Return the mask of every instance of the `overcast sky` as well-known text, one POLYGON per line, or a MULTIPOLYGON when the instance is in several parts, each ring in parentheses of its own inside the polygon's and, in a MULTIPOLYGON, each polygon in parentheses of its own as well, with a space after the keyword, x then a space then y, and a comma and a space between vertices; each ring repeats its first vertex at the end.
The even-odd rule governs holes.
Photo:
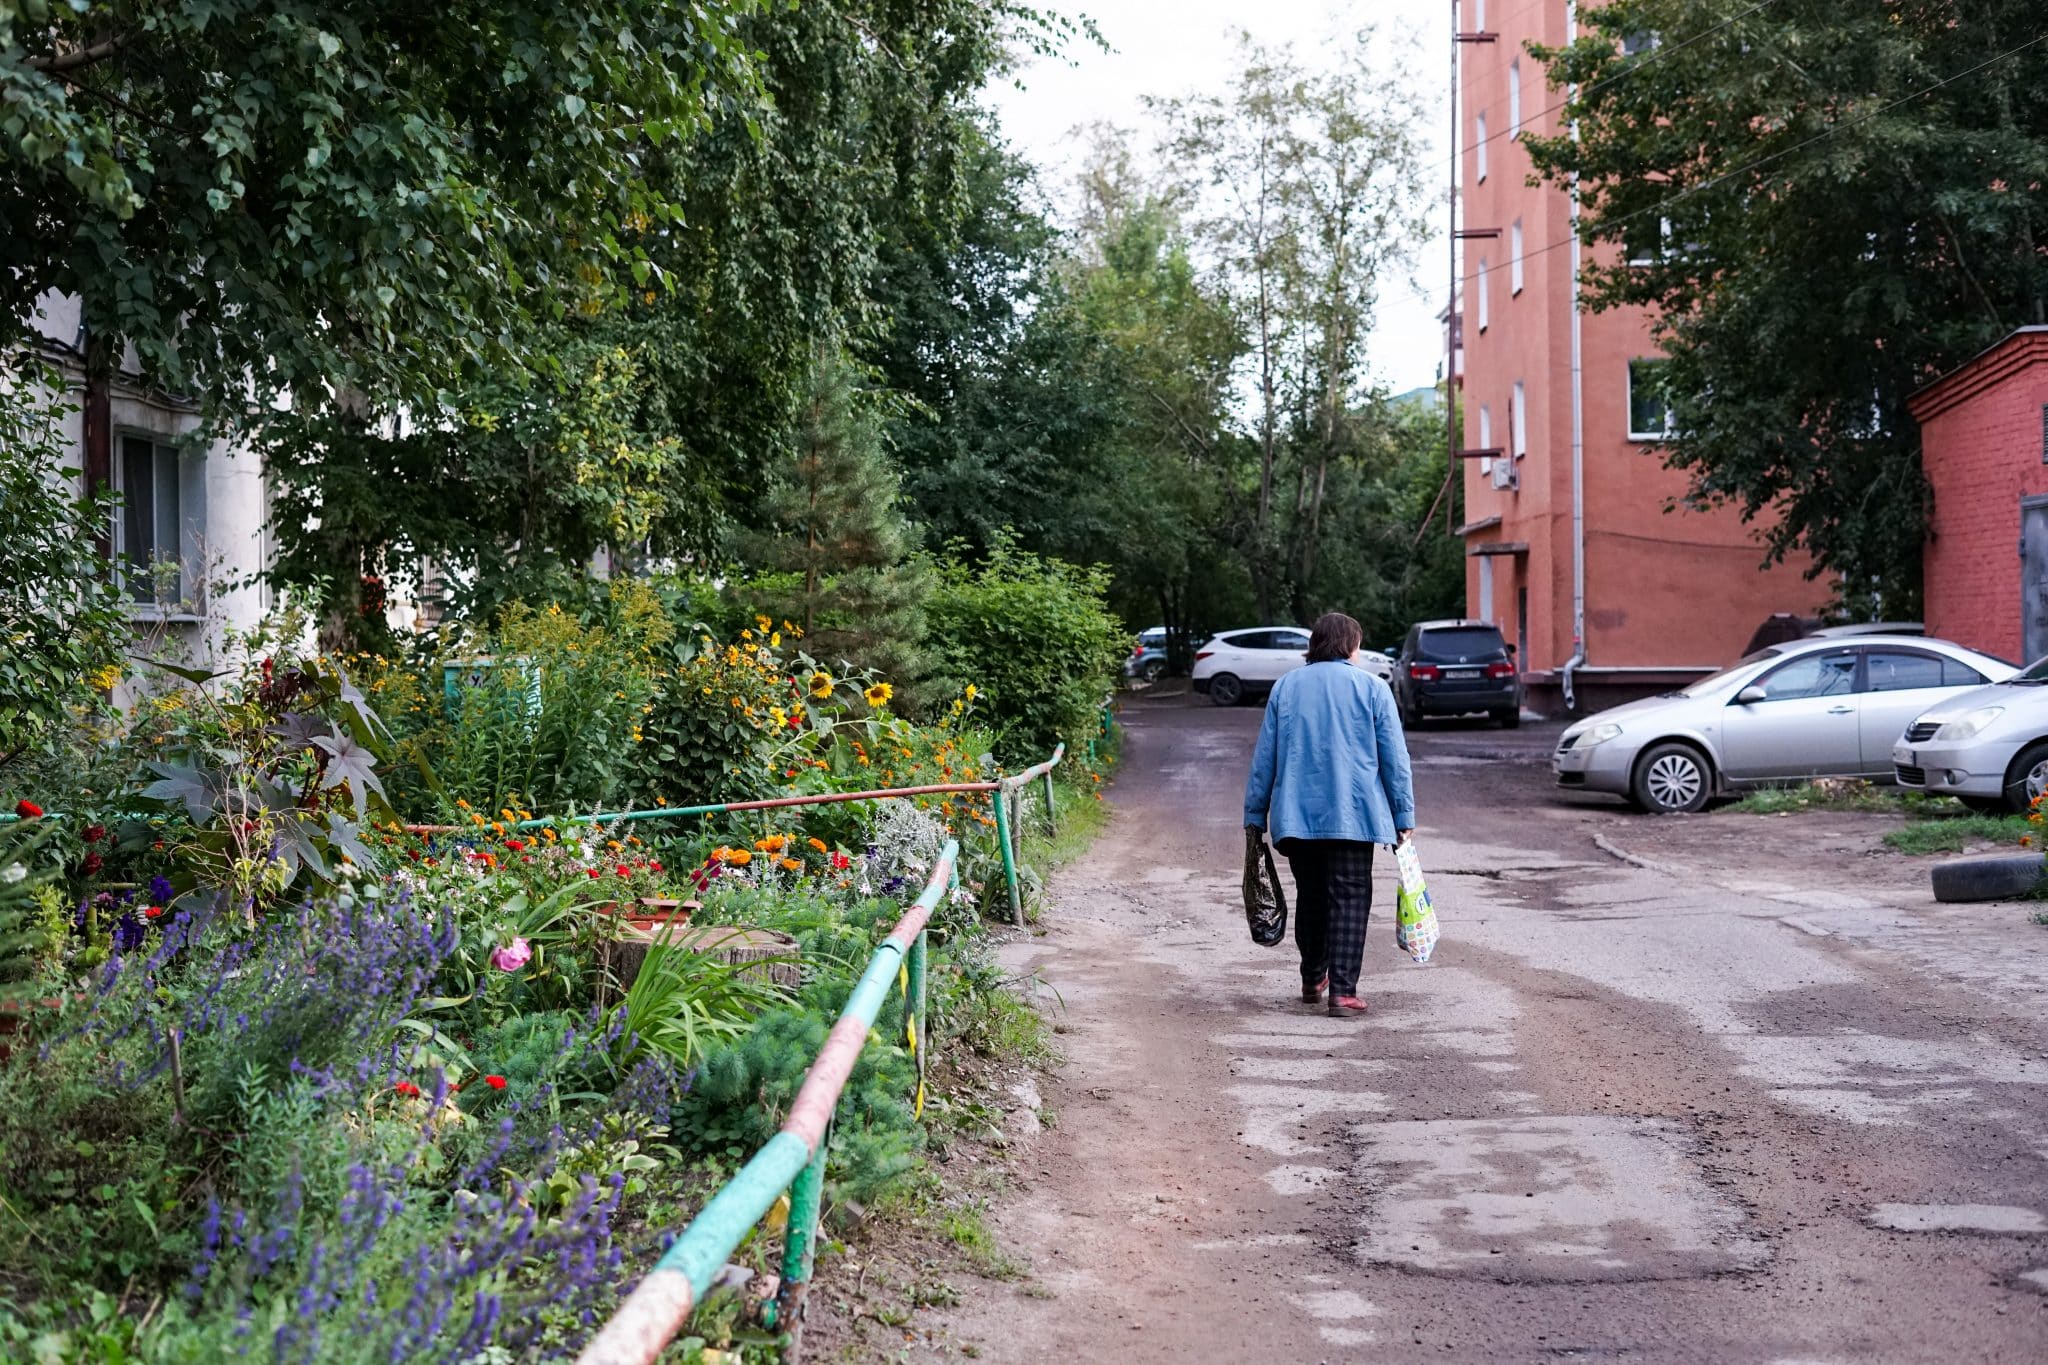
POLYGON ((1442 158, 1446 155, 1445 105, 1449 57, 1449 0, 1096 0, 1053 1, 1053 8, 1094 18, 1112 51, 1076 44, 1072 64, 1040 61, 1018 73, 1018 84, 1000 83, 990 94, 1013 146, 1041 167, 1057 202, 1079 161, 1074 129, 1099 120, 1149 129, 1141 96, 1223 91, 1230 74, 1237 30, 1244 27, 1265 44, 1292 43, 1305 63, 1313 65, 1329 34, 1364 16, 1387 30, 1417 35, 1424 94, 1432 101, 1425 130, 1436 195, 1438 236, 1421 257, 1419 288, 1404 281, 1386 286, 1368 352, 1374 377, 1396 392, 1435 382, 1441 347, 1436 314, 1443 306, 1445 263, 1441 237, 1442 158))

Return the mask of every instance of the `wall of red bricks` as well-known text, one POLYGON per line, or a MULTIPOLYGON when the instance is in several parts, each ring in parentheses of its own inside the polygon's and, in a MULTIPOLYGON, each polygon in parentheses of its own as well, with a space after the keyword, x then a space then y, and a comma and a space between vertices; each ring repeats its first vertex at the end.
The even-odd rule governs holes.
POLYGON ((2019 661, 2022 651, 2021 499, 2048 494, 2048 465, 2043 464, 2044 406, 2048 406, 2048 332, 2021 332, 1923 393, 1913 406, 1920 417, 1924 466, 1934 497, 1924 561, 1928 632, 2003 657, 2019 661))

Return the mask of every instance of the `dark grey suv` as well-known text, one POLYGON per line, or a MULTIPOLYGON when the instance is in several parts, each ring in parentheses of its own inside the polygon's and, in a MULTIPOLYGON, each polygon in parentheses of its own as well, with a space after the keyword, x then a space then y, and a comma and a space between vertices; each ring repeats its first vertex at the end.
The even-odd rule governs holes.
POLYGON ((1428 716, 1446 716, 1485 712, 1505 728, 1520 725, 1522 691, 1513 649, 1495 625, 1460 619, 1419 623, 1409 631, 1398 653, 1392 682, 1403 723, 1413 725, 1428 716))

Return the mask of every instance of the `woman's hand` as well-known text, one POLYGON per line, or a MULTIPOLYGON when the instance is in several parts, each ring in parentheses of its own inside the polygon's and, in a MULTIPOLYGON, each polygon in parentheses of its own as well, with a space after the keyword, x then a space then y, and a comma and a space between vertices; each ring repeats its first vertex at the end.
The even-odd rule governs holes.
POLYGON ((1396 845, 1404 844, 1411 840, 1414 832, 1412 828, 1397 829, 1397 834, 1396 845))

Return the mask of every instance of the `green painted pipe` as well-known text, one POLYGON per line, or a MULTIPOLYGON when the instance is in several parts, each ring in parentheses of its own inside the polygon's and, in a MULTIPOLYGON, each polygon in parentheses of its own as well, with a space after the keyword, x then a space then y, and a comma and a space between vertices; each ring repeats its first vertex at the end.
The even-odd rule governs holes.
POLYGON ((993 801, 997 838, 1013 923, 1021 929, 1025 924, 1014 848, 1011 840, 1007 793, 998 790, 993 801))
POLYGON ((773 1305, 773 1313, 768 1325, 785 1331, 789 1338, 783 1359, 792 1360, 800 1353, 805 1301, 814 1270, 829 1134, 790 1186, 790 1204, 780 1282, 773 1305))

